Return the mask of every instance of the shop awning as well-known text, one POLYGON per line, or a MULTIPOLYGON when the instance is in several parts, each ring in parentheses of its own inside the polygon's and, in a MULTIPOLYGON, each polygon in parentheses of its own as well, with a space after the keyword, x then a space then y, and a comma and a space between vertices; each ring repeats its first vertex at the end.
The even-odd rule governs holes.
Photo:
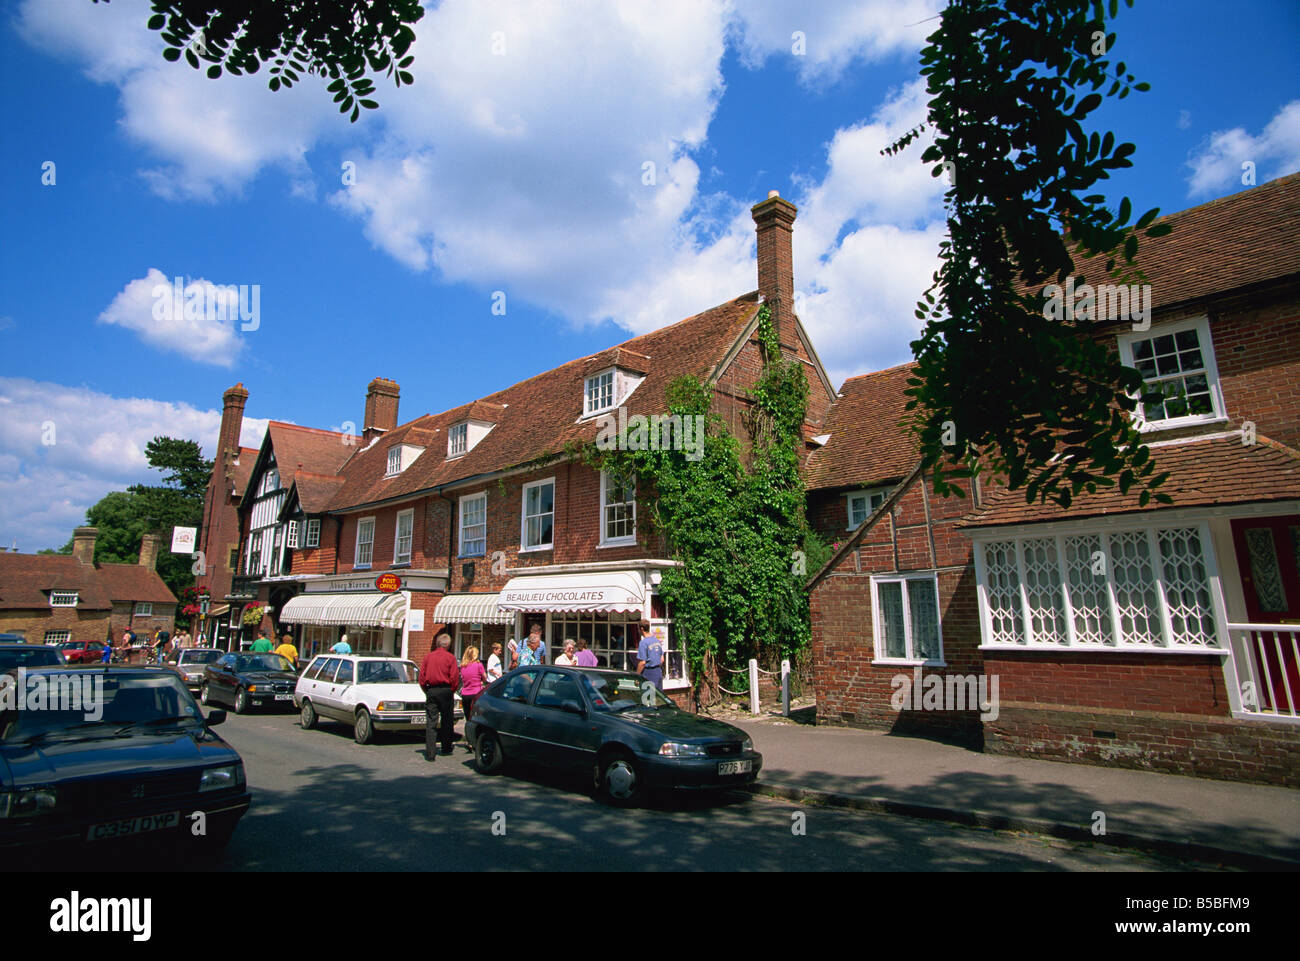
POLYGON ((210 607, 207 616, 212 617, 216 617, 227 613, 230 609, 230 604, 219 604, 214 606, 210 607))
POLYGON ((351 593, 305 593, 292 598, 284 607, 279 616, 279 621, 303 624, 399 628, 403 625, 408 602, 402 593, 355 592, 351 593))
POLYGON ((489 624, 514 624, 514 614, 498 610, 498 593, 469 593, 448 594, 439 601, 434 611, 432 620, 437 623, 454 624, 484 623, 489 624))
POLYGON ((535 575, 512 578, 501 592, 498 607, 504 611, 640 612, 645 606, 641 577, 629 571, 616 571, 585 574, 535 575))

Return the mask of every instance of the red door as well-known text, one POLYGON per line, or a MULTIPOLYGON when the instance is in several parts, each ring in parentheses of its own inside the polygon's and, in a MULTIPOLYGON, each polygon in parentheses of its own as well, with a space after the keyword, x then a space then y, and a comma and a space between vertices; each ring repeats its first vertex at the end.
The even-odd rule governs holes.
MULTIPOLYGON (((1253 623, 1300 624, 1300 514, 1275 517, 1235 519, 1231 523, 1235 550, 1241 575, 1248 620, 1253 623)), ((1297 655, 1297 635, 1290 632, 1250 632, 1250 650, 1254 663, 1260 709, 1290 713, 1300 711, 1300 659, 1297 655)))

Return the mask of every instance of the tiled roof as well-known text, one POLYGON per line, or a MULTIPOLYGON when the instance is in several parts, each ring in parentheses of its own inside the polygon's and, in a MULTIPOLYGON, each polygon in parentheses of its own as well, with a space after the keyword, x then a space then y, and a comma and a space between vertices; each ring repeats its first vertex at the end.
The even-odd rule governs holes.
POLYGON ((78 591, 78 610, 109 610, 112 604, 96 569, 81 563, 71 555, 37 555, 10 553, 0 553, 0 609, 49 608, 49 590, 78 591))
MULTIPOLYGON (((1300 172, 1179 212, 1160 217, 1157 223, 1170 223, 1173 232, 1161 238, 1140 238, 1138 262, 1152 288, 1152 306, 1157 309, 1261 283, 1300 274, 1300 172)), ((1083 275, 1090 284, 1107 283, 1104 257, 1076 262, 1075 275, 1083 275)))
POLYGON ((919 448, 913 435, 900 425, 907 400, 904 390, 915 367, 913 362, 889 369, 848 379, 840 389, 839 398, 830 410, 823 433, 831 435, 827 443, 811 452, 806 459, 805 481, 809 490, 868 485, 898 479, 908 474, 919 458, 919 448))
POLYGON ((175 604, 178 600, 155 570, 138 564, 106 564, 98 565, 99 581, 113 601, 149 602, 163 604, 175 604))
POLYGON ((1159 490, 1173 497, 1173 505, 1158 504, 1152 499, 1145 508, 1138 507, 1139 492, 1135 487, 1125 496, 1115 488, 1099 490, 1096 494, 1081 493, 1067 510, 1053 504, 1025 503, 1023 491, 995 490, 984 507, 961 521, 964 528, 1065 520, 1083 517, 1122 514, 1172 507, 1206 506, 1300 499, 1300 452, 1260 436, 1254 445, 1243 445, 1240 434, 1192 440, 1151 448, 1157 472, 1169 471, 1171 476, 1159 490))
POLYGON ((248 485, 250 474, 259 452, 257 448, 245 448, 241 447, 236 462, 229 465, 228 475, 230 479, 232 488, 237 496, 242 496, 248 485))
MULTIPOLYGON (((598 418, 583 419, 584 377, 617 361, 632 370, 644 369, 646 377, 624 404, 629 416, 664 412, 666 387, 672 379, 687 373, 704 378, 739 337, 757 312, 757 293, 751 293, 674 324, 637 337, 606 351, 580 358, 485 397, 439 414, 423 416, 389 432, 368 448, 357 451, 341 472, 346 481, 330 502, 330 510, 347 509, 522 465, 563 453, 569 441, 591 442, 599 430, 598 418), (468 454, 447 459, 447 428, 469 417, 497 424, 468 454), (398 476, 385 478, 387 447, 413 436, 430 439, 424 452, 398 476)), ((285 465, 277 440, 277 458, 285 465)))
POLYGON ((356 444, 347 442, 350 435, 339 432, 310 428, 271 420, 267 427, 278 468, 282 477, 288 477, 300 471, 322 474, 335 474, 357 449, 356 444))
POLYGON ((323 475, 301 471, 294 474, 292 485, 296 490, 297 499, 303 511, 307 513, 320 513, 324 511, 337 490, 344 484, 344 478, 336 475, 323 475))

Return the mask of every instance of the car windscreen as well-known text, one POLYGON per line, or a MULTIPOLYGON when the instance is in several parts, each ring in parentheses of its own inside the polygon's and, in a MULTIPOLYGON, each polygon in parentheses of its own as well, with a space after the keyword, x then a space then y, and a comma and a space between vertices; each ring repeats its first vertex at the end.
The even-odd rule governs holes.
POLYGON ((357 678, 359 683, 414 683, 416 679, 416 669, 412 662, 389 660, 361 660, 358 664, 357 678))
POLYGON ((32 667, 56 665, 63 663, 56 649, 33 645, 30 650, 8 648, 0 650, 0 672, 11 670, 18 667, 32 667))
POLYGON ((676 706, 651 682, 636 674, 611 674, 583 673, 582 683, 595 710, 617 712, 634 708, 643 709, 672 709, 676 706))
POLYGON ((203 651, 190 651, 182 652, 180 658, 181 665, 202 665, 213 663, 222 656, 222 652, 217 650, 205 650, 203 651))
POLYGON ((15 674, 4 675, 13 689, 0 702, 0 741, 11 742, 70 736, 111 737, 128 732, 165 731, 179 726, 203 723, 200 710, 180 679, 174 674, 155 674, 139 677, 76 671, 29 674, 23 679, 25 690, 20 689, 15 674))
POLYGON ((283 656, 272 654, 258 654, 256 655, 240 655, 236 661, 236 673, 271 671, 283 671, 293 673, 293 666, 283 656))

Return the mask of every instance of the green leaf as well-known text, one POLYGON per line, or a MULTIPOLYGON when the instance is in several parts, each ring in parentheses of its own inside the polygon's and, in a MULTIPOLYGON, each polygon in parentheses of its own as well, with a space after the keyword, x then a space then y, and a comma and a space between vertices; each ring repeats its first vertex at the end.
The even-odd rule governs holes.
POLYGON ((367 109, 375 109, 379 106, 376 101, 363 99, 359 101, 361 106, 367 109))
POLYGON ((170 62, 174 62, 179 60, 181 55, 181 50, 174 47, 171 47, 164 49, 163 54, 164 59, 170 62))
POLYGON ((209 79, 216 79, 220 77, 222 72, 222 69, 220 65, 213 65, 208 68, 207 75, 209 79))
POLYGON ((147 28, 151 30, 161 30, 166 23, 166 16, 163 14, 156 14, 149 19, 147 23, 147 28))
POLYGON ((197 56, 192 49, 187 47, 184 52, 186 60, 193 68, 198 69, 199 63, 197 56))

